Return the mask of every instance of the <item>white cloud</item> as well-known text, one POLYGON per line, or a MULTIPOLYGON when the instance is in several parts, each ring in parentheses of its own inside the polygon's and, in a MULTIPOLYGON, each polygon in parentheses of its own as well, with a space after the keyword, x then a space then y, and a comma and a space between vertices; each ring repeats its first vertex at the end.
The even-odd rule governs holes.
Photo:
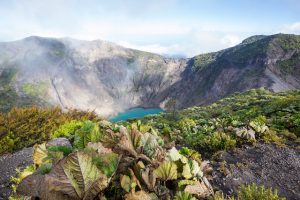
POLYGON ((300 34, 300 22, 296 22, 291 24, 286 25, 282 28, 280 32, 284 33, 299 34, 300 34))
MULTIPOLYGON (((71 37, 76 39, 87 40, 103 39, 120 44, 127 47, 163 54, 174 55, 185 55, 189 57, 202 53, 220 50, 232 46, 236 44, 249 35, 251 27, 238 24, 222 23, 222 21, 203 20, 199 18, 190 16, 186 18, 184 12, 170 17, 168 14, 176 0, 167 0, 163 1, 159 0, 147 1, 128 0, 126 4, 122 4, 120 0, 103 1, 100 3, 96 0, 88 0, 83 4, 69 0, 64 1, 58 0, 47 1, 33 0, 24 1, 12 0, 13 5, 5 7, 0 5, 0 41, 6 41, 19 39, 33 35, 49 37, 71 37)), ((292 29, 296 29, 298 25, 294 25, 296 26, 292 29)))
POLYGON ((242 40, 239 36, 235 35, 226 35, 221 39, 221 43, 227 46, 227 47, 231 47, 236 45, 240 43, 242 40))
POLYGON ((138 49, 144 51, 152 52, 160 54, 175 55, 183 55, 187 57, 192 57, 201 53, 213 52, 219 50, 233 46, 241 42, 243 36, 233 35, 227 35, 223 37, 223 33, 216 31, 206 31, 199 29, 193 29, 188 32, 182 36, 182 40, 179 39, 176 43, 173 43, 165 45, 157 43, 138 44, 133 42, 123 41, 116 42, 120 45, 129 48, 138 49))
POLYGON ((176 55, 186 55, 186 52, 182 52, 182 47, 179 47, 181 46, 177 44, 162 46, 164 45, 157 44, 153 44, 139 45, 127 42, 128 41, 121 41, 116 43, 127 48, 137 49, 142 51, 153 52, 158 54, 167 55, 171 53, 171 54, 176 55))
POLYGON ((152 37, 158 36, 161 37, 172 35, 174 36, 187 34, 190 30, 189 27, 183 26, 179 24, 174 23, 158 22, 146 22, 148 21, 143 22, 113 21, 107 21, 105 22, 101 21, 95 22, 88 22, 84 21, 79 24, 80 27, 77 32, 74 32, 73 35, 74 36, 81 39, 100 39, 98 38, 107 39, 112 39, 130 37, 132 38, 137 37, 152 37))

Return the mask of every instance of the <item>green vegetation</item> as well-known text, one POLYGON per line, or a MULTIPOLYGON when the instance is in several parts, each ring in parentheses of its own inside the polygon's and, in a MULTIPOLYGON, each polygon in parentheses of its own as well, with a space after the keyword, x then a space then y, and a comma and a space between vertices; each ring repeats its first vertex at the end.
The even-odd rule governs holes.
POLYGON ((216 200, 231 199, 237 198, 242 200, 263 199, 281 200, 276 191, 254 185, 242 187, 235 197, 225 197, 221 194, 213 195, 212 188, 207 179, 203 166, 202 157, 209 158, 216 152, 232 149, 239 146, 256 142, 269 142, 284 146, 286 142, 298 145, 300 129, 300 91, 294 91, 279 93, 272 93, 263 89, 258 89, 239 94, 235 94, 208 106, 194 107, 176 112, 176 118, 172 117, 173 113, 164 113, 147 117, 140 120, 133 120, 116 124, 98 119, 94 113, 87 113, 76 111, 71 111, 64 113, 59 108, 49 109, 32 108, 22 109, 14 109, 8 113, 0 115, 0 123, 4 122, 1 138, 2 152, 8 152, 38 143, 34 146, 33 165, 13 178, 15 194, 11 199, 21 199, 25 196, 32 196, 42 198, 48 195, 56 199, 93 199, 97 196, 101 199, 108 198, 133 200, 138 199, 184 199, 191 200, 211 197, 216 200), (43 142, 56 137, 67 137, 71 142, 74 148, 49 146, 43 142), (80 180, 90 180, 87 183, 80 180))
POLYGON ((300 49, 300 36, 296 35, 278 34, 279 35, 275 35, 275 39, 274 40, 273 45, 280 45, 281 48, 285 51, 297 49, 300 49))
POLYGON ((218 52, 210 53, 199 55, 193 58, 193 62, 192 65, 194 69, 201 70, 210 67, 217 68, 222 66, 226 67, 230 66, 239 67, 245 67, 251 59, 256 58, 260 58, 265 57, 270 44, 273 38, 271 37, 261 37, 258 39, 254 38, 250 38, 241 44, 234 47, 223 50, 218 52))
POLYGON ((208 66, 216 60, 216 56, 219 54, 216 53, 208 53, 206 54, 202 54, 195 57, 194 56, 193 63, 193 68, 198 70, 202 70, 204 68, 208 66))
POLYGON ((169 118, 170 113, 163 113, 155 116, 147 117, 142 120, 143 124, 154 127, 162 134, 169 139, 198 150, 204 154, 210 152, 208 156, 220 150, 228 150, 246 143, 252 143, 257 141, 268 142, 273 142, 277 144, 284 145, 286 141, 290 141, 295 142, 299 141, 300 133, 300 114, 300 91, 295 91, 280 93, 273 93, 263 89, 252 90, 241 94, 235 94, 208 106, 198 107, 194 107, 177 112, 177 119, 169 118))
POLYGON ((54 130, 53 136, 54 138, 61 137, 69 138, 75 135, 75 131, 79 129, 83 126, 83 122, 78 120, 72 120, 69 122, 65 123, 60 126, 59 127, 55 132, 54 130))
POLYGON ((0 112, 6 112, 10 111, 14 107, 29 107, 34 105, 43 106, 47 106, 46 101, 48 84, 45 82, 35 84, 29 83, 25 83, 21 88, 24 94, 20 95, 17 93, 16 88, 15 82, 17 74, 16 68, 12 66, 0 66, 0 112))
POLYGON ((256 36, 252 36, 248 38, 247 38, 241 42, 244 44, 249 44, 257 41, 266 37, 268 36, 262 35, 254 35, 256 36))
POLYGON ((274 55, 277 55, 276 71, 278 76, 289 81, 290 78, 297 80, 300 75, 299 66, 300 63, 298 49, 300 49, 299 40, 300 42, 300 36, 281 34, 269 36, 255 36, 248 38, 238 45, 221 51, 196 56, 189 61, 190 67, 197 73, 201 73, 201 79, 198 80, 197 84, 193 86, 196 93, 201 96, 206 96, 208 91, 210 92, 215 83, 220 83, 220 81, 225 82, 226 86, 219 95, 226 96, 237 91, 243 91, 246 89, 255 87, 252 83, 261 83, 262 81, 266 81, 267 78, 264 72, 266 68, 265 60, 271 59, 275 59, 274 55), (233 81, 222 80, 222 72, 230 72, 233 77, 233 81))
POLYGON ((184 147, 183 151, 179 151, 174 147, 170 148, 170 144, 156 142, 164 140, 154 133, 142 133, 135 128, 130 126, 126 127, 103 122, 99 127, 101 134, 95 133, 94 129, 84 127, 92 127, 89 121, 83 128, 85 134, 91 136, 98 135, 93 142, 86 143, 82 150, 75 150, 71 153, 66 154, 60 153, 54 154, 45 143, 35 146, 33 157, 34 165, 33 172, 31 171, 24 177, 23 173, 19 173, 18 177, 14 178, 16 185, 16 195, 10 198, 21 198, 25 196, 29 196, 41 198, 50 197, 57 199, 94 199, 95 197, 119 199, 124 198, 128 200, 149 199, 182 199, 193 200, 197 198, 203 198, 212 195, 212 189, 200 168, 201 162, 201 156, 197 153, 184 147), (144 149, 151 149, 155 152, 150 155, 145 152, 144 149), (168 150, 165 146, 169 146, 168 150), (193 157, 197 158, 195 161, 193 157))
POLYGON ((74 147, 78 149, 83 149, 87 146, 89 142, 96 142, 100 139, 102 134, 99 129, 98 125, 90 121, 85 121, 80 129, 76 130, 75 133, 74 143, 74 147))
MULTIPOLYGON (((19 96, 17 93, 14 85, 15 79, 17 72, 15 68, 11 66, 11 67, 1 69, 2 66, 0 66, 0 112, 7 112, 13 108, 15 106, 29 106, 34 104, 37 102, 35 98, 26 96, 19 96)), ((43 103, 42 101, 39 105, 40 105, 44 104, 43 103)))
POLYGON ((243 44, 233 47, 226 51, 222 54, 222 59, 226 61, 226 58, 230 58, 229 62, 234 65, 238 67, 245 67, 250 60, 254 58, 258 59, 259 58, 265 57, 272 37, 267 37, 248 44, 243 44))
POLYGON ((35 83, 37 84, 31 83, 25 83, 22 87, 23 92, 27 95, 29 96, 36 97, 46 97, 47 95, 47 91, 49 86, 48 86, 47 82, 41 82, 39 83, 35 83))
POLYGON ((99 120, 95 113, 92 112, 90 113, 77 110, 71 110, 67 112, 63 112, 60 108, 45 108, 32 107, 28 108, 13 108, 10 112, 6 113, 0 113, 0 154, 8 152, 12 152, 41 142, 46 141, 54 137, 53 134, 58 137, 62 133, 66 135, 72 133, 67 133, 67 130, 61 131, 65 127, 61 127, 64 123, 69 123, 73 120, 90 120, 97 121, 99 120))
POLYGON ((284 60, 281 60, 276 63, 281 73, 283 74, 284 78, 289 75, 293 74, 295 77, 299 77, 300 73, 299 67, 300 65, 299 53, 295 53, 292 57, 284 60))
POLYGON ((52 55, 56 57, 63 58, 66 54, 63 48, 61 48, 57 47, 59 48, 55 48, 49 53, 52 55))
POLYGON ((285 200, 285 198, 280 198, 278 195, 278 193, 276 189, 273 193, 272 189, 265 189, 264 186, 258 186, 254 184, 251 185, 243 186, 242 187, 238 194, 238 199, 243 200, 285 200))
POLYGON ((258 186, 254 183, 250 185, 242 185, 241 189, 238 191, 237 198, 233 197, 224 197, 223 193, 217 192, 214 197, 213 200, 257 200, 285 200, 285 198, 283 198, 279 197, 278 192, 277 190, 274 191, 273 192, 271 188, 266 188, 263 186, 258 186))
MULTIPOLYGON (((12 178, 12 188, 15 193, 10 199, 24 199, 29 197, 43 199, 117 199, 136 200, 140 199, 151 200, 163 199, 190 200, 211 198, 215 200, 282 200, 277 191, 253 184, 242 186, 235 196, 226 197, 221 193, 213 194, 213 189, 207 178, 207 161, 202 161, 202 158, 211 159, 217 158, 220 152, 229 150, 258 142, 265 143, 273 143, 281 146, 288 145, 299 148, 300 140, 300 91, 292 91, 280 93, 274 93, 261 89, 254 89, 241 94, 237 93, 208 106, 193 107, 179 111, 176 110, 176 99, 170 99, 165 106, 170 113, 149 116, 141 120, 134 119, 116 124, 101 120, 94 113, 72 110, 65 112, 58 108, 41 108, 35 107, 10 109, 14 106, 27 106, 39 101, 47 95, 48 84, 45 82, 24 84, 21 88, 25 96, 21 97, 16 93, 15 82, 17 72, 14 67, 4 68, 0 67, 0 110, 7 113, 0 113, 0 154, 10 153, 34 145, 33 164, 22 171, 17 170, 17 176, 12 178), (46 141, 59 137, 66 137, 71 143, 73 147, 59 146, 49 146, 46 141)), ((200 55, 193 58, 190 64, 194 71, 210 75, 202 78, 196 91, 204 93, 211 87, 224 68, 242 68, 254 62, 258 63, 253 68, 244 70, 242 79, 238 80, 241 89, 248 82, 261 78, 265 69, 262 61, 273 51, 289 52, 300 47, 300 36, 284 35, 269 36, 271 37, 259 36, 249 38, 239 45, 219 52, 200 55)), ((159 56, 150 53, 135 51, 133 57, 127 58, 128 67, 135 67, 134 58, 139 62, 146 62, 145 67, 154 70, 162 70, 161 66, 166 60, 159 56), (157 62, 152 62, 154 58, 157 62)), ((295 52, 291 57, 276 63, 279 70, 286 77, 291 74, 298 75, 299 53, 295 52)), ((64 46, 56 45, 51 50, 50 55, 54 59, 65 56, 64 46)), ((142 78, 146 83, 150 74, 144 73, 142 78)), ((224 166, 220 163, 220 172, 225 173, 224 166)), ((142 89, 136 84, 136 91, 142 89)), ((141 80, 133 80, 135 84, 141 80)), ((160 71, 156 71, 158 76, 160 71)))

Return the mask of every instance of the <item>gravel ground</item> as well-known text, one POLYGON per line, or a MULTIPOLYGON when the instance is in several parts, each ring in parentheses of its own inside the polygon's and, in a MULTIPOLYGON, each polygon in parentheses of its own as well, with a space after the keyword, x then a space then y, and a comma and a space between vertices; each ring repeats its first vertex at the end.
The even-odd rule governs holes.
POLYGON ((256 184, 277 189, 280 195, 287 198, 287 200, 300 200, 300 150, 286 147, 279 147, 272 144, 258 144, 254 147, 247 147, 224 153, 219 157, 218 162, 213 163, 214 172, 213 173, 213 185, 227 194, 236 193, 242 184, 256 183, 256 184))
POLYGON ((27 166, 31 164, 32 164, 32 158, 33 148, 31 147, 29 148, 24 148, 24 149, 13 154, 9 154, 1 156, 0 159, 0 200, 7 200, 10 195, 12 191, 11 192, 10 185, 10 177, 15 175, 16 173, 16 168, 23 169, 27 166))

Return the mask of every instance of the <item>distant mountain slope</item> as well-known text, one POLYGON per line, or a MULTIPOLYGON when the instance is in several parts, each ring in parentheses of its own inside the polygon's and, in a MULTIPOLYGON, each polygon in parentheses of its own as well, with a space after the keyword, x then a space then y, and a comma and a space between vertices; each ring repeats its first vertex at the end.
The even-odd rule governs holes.
POLYGON ((200 55, 190 59, 167 59, 159 55, 125 48, 112 43, 98 40, 94 41, 82 41, 70 39, 59 39, 35 37, 30 37, 19 41, 0 43, 0 111, 7 111, 13 106, 18 106, 34 104, 45 105, 59 105, 65 108, 69 107, 94 110, 103 116, 107 116, 126 109, 137 106, 152 107, 163 106, 163 102, 170 97, 176 98, 180 108, 212 102, 237 91, 243 91, 253 88, 264 87, 276 92, 281 91, 300 88, 300 36, 279 34, 270 36, 254 36, 247 39, 237 46, 217 52, 200 55))
POLYGON ((29 102, 23 101, 25 105, 29 104, 33 102, 44 105, 59 105, 62 107, 86 109, 91 109, 106 116, 131 107, 142 105, 156 106, 153 99, 162 90, 173 84, 178 78, 176 77, 183 68, 184 60, 179 60, 165 59, 161 56, 150 53, 124 48, 115 44, 103 41, 81 41, 69 39, 58 39, 35 37, 30 37, 19 41, 6 43, 0 43, 0 73, 1 81, 6 83, 0 86, 1 97, 10 96, 9 101, 8 98, 1 99, 1 110, 7 110, 13 105, 21 105, 14 99, 25 99, 29 102))
POLYGON ((290 90, 300 88, 300 36, 292 35, 277 34, 270 36, 254 36, 247 39, 237 46, 217 52, 199 55, 189 60, 185 71, 182 73, 183 79, 179 82, 172 86, 173 95, 179 99, 181 104, 186 107, 196 105, 210 103, 235 92, 240 92, 255 88, 264 87, 275 92, 290 90))

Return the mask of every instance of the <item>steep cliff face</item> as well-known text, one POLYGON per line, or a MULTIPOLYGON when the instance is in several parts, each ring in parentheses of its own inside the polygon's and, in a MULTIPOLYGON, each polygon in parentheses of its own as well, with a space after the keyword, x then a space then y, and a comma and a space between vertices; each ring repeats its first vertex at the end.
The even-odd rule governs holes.
MULTIPOLYGON (((107 116, 134 106, 158 106, 159 103, 156 98, 160 92, 166 89, 180 79, 179 74, 184 70, 185 60, 166 59, 161 56, 150 53, 129 49, 107 42, 101 41, 80 41, 69 39, 56 39, 35 37, 31 37, 20 41, 0 44, 0 73, 7 79, 4 87, 9 88, 5 93, 11 92, 13 96, 21 97, 32 100, 27 104, 34 102, 45 105, 59 105, 64 108, 74 108, 94 110, 103 116, 107 116)), ((13 97, 10 101, 14 101, 13 97)))
POLYGON ((159 55, 125 48, 105 41, 82 41, 70 39, 58 39, 35 37, 30 37, 19 41, 4 43, 0 43, 0 107, 2 111, 7 110, 13 106, 36 104, 43 105, 58 105, 64 108, 74 108, 94 110, 103 116, 108 116, 135 106, 154 107, 161 106, 166 99, 173 97, 177 99, 179 108, 209 103, 214 101, 234 92, 244 91, 252 88, 265 87, 276 92, 286 90, 300 88, 300 36, 290 35, 275 35, 273 36, 256 36, 248 38, 239 45, 218 52, 200 55, 190 59, 167 59, 159 55))
POLYGON ((184 72, 182 72, 182 80, 173 85, 168 91, 174 91, 171 95, 175 96, 179 101, 183 107, 210 103, 235 92, 240 92, 255 88, 264 87, 272 91, 276 92, 296 89, 300 89, 300 36, 279 34, 270 36, 254 36, 247 39, 237 46, 227 49, 218 52, 200 55, 190 59, 184 72))

